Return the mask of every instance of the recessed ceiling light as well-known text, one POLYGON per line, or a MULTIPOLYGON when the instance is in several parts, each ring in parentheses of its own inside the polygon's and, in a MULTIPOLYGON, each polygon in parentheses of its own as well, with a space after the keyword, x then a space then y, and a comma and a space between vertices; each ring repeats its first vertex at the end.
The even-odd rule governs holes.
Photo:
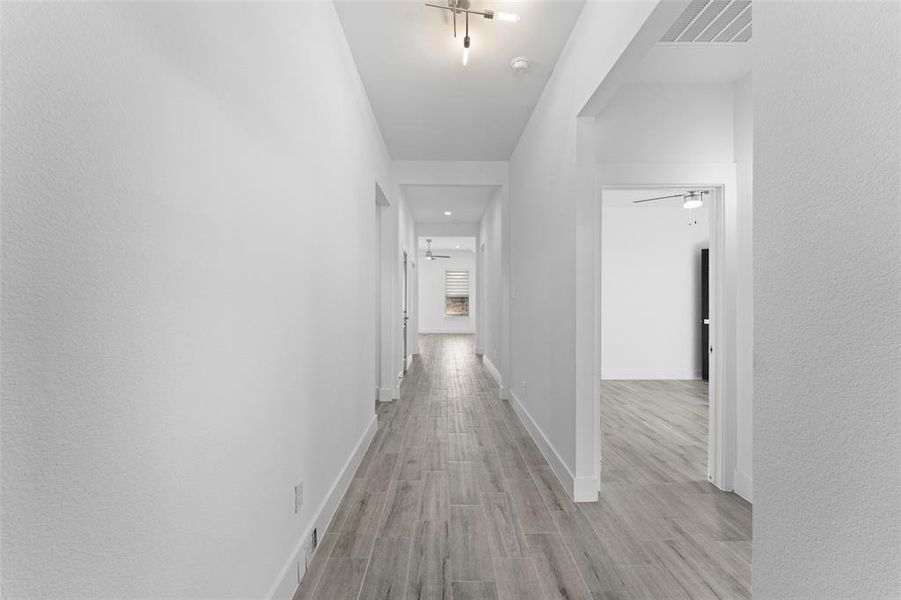
POLYGON ((456 245, 455 247, 456 249, 460 249, 461 247, 460 245, 456 245))
POLYGON ((452 216, 453 213, 450 211, 444 211, 444 216, 452 216))

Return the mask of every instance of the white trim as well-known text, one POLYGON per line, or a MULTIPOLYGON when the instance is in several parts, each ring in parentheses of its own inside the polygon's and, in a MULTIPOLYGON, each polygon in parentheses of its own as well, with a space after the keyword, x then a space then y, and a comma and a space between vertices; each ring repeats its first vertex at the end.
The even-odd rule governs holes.
MULTIPOLYGON (((730 298, 726 264, 734 234, 726 222, 727 207, 735 206, 737 192, 735 163, 596 163, 598 198, 584 207, 586 218, 591 218, 596 224, 598 233, 602 230, 601 206, 604 189, 699 187, 716 189, 710 206, 711 240, 710 290, 715 292, 715 300, 711 305, 710 342, 715 351, 710 355, 710 393, 708 457, 708 480, 724 491, 732 491, 734 486, 736 425, 735 418, 737 408, 734 390, 736 384, 734 307, 726 304, 730 298), (733 360, 727 360, 731 353, 733 360)), ((577 329, 593 328, 595 333, 595 350, 600 347, 602 322, 597 312, 592 319, 577 320, 577 329)), ((595 290, 600 300, 601 258, 598 244, 593 267, 595 290)), ((600 383, 602 357, 598 354, 596 358, 596 382, 600 383)), ((599 393, 595 393, 596 409, 602 414, 601 406, 604 400, 599 393)), ((600 452, 600 432, 595 432, 595 451, 600 452)))
POLYGON ((265 596, 266 600, 291 600, 299 585, 298 576, 306 569, 306 563, 297 565, 306 558, 300 554, 305 544, 310 538, 314 528, 318 529, 318 540, 323 539, 340 502, 347 490, 353 476, 360 464, 376 433, 378 425, 377 416, 373 415, 371 420, 354 450, 348 458, 326 496, 320 504, 310 524, 303 533, 265 596))
POLYGON ((502 377, 499 371, 491 361, 486 355, 482 354, 482 360, 487 369, 499 387, 503 389, 503 384, 502 377))
MULTIPOLYGON (((475 330, 421 330, 417 333, 422 334, 447 334, 470 335, 477 333, 475 330)), ((461 317, 444 317, 452 319, 461 317)), ((469 317, 463 317, 466 318, 471 318, 469 317)))
POLYGON ((751 475, 735 469, 733 477, 734 492, 753 505, 753 481, 751 475))
POLYGON ((680 370, 666 370, 644 369, 604 370, 602 365, 601 380, 701 380, 703 375, 699 372, 680 370))
POLYGON ((405 364, 405 370, 409 370, 412 365, 413 361, 413 354, 411 353, 406 357, 405 364))
POLYGON ((391 388, 379 388, 378 393, 378 400, 381 402, 389 402, 395 399, 393 391, 391 388))
POLYGON ((575 477, 541 429, 520 401, 512 390, 508 390, 512 407, 549 464, 557 477, 574 502, 596 502, 598 496, 599 482, 596 477, 590 476, 575 477))

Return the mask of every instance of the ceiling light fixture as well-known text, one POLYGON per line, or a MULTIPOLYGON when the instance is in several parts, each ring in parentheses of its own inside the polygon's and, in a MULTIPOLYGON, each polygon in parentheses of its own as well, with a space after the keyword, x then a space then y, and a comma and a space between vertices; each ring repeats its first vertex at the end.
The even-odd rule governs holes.
POLYGON ((703 201, 700 193, 694 193, 685 198, 682 205, 684 209, 690 209, 699 208, 703 206, 703 201))
POLYGON ((512 59, 510 65, 512 69, 515 73, 523 73, 527 71, 529 67, 529 58, 520 56, 512 59))
POLYGON ((489 10, 487 9, 482 11, 470 10, 470 0, 447 0, 447 5, 442 5, 429 3, 425 3, 425 6, 451 11, 453 15, 453 28, 454 38, 457 38, 457 27, 456 20, 458 14, 463 14, 465 18, 465 34, 464 38, 462 62, 463 66, 468 65, 471 42, 469 34, 469 23, 468 19, 470 14, 481 16, 486 19, 503 21, 515 23, 520 20, 518 15, 511 13, 489 10))
POLYGON ((452 216, 453 213, 450 211, 444 211, 444 216, 452 216))
MULTIPOLYGON (((501 21, 511 22, 516 23, 520 21, 520 17, 516 14, 503 12, 498 11, 493 13, 493 18, 501 21)), ((491 13, 493 12, 489 10, 485 10, 486 13, 491 13)), ((485 18, 492 18, 487 16, 485 18)))
POLYGON ((634 200, 633 204, 657 201, 672 198, 683 198, 682 207, 686 209, 691 209, 703 207, 703 195, 711 193, 709 190, 693 190, 682 193, 664 196, 638 200, 634 200))
POLYGON ((469 60, 469 56, 470 46, 471 40, 468 31, 468 13, 466 16, 466 34, 464 38, 464 43, 462 61, 463 66, 467 66, 469 60))

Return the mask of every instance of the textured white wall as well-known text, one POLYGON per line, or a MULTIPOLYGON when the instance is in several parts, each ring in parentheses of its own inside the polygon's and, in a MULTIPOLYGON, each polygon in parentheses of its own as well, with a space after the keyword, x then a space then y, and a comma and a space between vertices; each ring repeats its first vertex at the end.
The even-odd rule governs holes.
POLYGON ((901 244, 901 4, 895 2, 761 3, 754 6, 754 384, 754 598, 759 599, 884 599, 901 597, 901 244))
POLYGON ((331 3, 3 3, 2 192, 2 419, 3 593, 10 598, 259 598, 266 595, 373 416, 373 270, 368 259, 374 243, 373 208, 375 179, 391 197, 390 163, 331 3), (293 514, 293 485, 305 481, 305 508, 293 514))
POLYGON ((436 250, 436 254, 451 256, 451 259, 439 259, 428 261, 424 259, 424 252, 420 252, 419 271, 419 332, 424 333, 474 333, 476 326, 476 312, 478 308, 478 292, 476 282, 476 254, 470 251, 436 250), (445 270, 469 270, 470 282, 470 316, 445 316, 445 270))
MULTIPOLYGON (((700 319, 701 280, 700 249, 708 247, 709 233, 708 210, 704 207, 692 211, 693 224, 689 225, 689 212, 681 207, 617 206, 604 205, 602 222, 602 279, 601 316, 602 326, 601 371, 603 379, 700 379, 701 373, 700 319)), ((604 193, 604 200, 615 201, 617 195, 626 198, 653 197, 660 190, 628 191, 611 190, 604 193)))

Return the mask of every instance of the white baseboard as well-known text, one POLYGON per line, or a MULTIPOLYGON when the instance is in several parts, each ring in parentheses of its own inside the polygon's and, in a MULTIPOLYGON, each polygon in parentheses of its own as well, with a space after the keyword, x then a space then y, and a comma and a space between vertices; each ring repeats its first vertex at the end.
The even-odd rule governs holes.
POLYGON ((733 477, 733 484, 734 492, 753 505, 753 481, 751 475, 735 469, 733 477))
POLYGON ((421 330, 417 333, 422 334, 452 334, 469 335, 473 335, 477 332, 474 330, 421 330))
POLYGON ((638 369, 634 370, 626 369, 616 369, 606 370, 602 369, 601 380, 700 380, 702 377, 700 372, 660 369, 661 370, 647 369, 638 369))
POLYGON ((413 360, 413 354, 409 354, 406 358, 406 369, 408 369, 411 367, 413 360))
POLYGON ((501 375, 499 371, 493 364, 487 356, 483 354, 482 359, 483 363, 499 387, 503 388, 503 383, 501 375))
POLYGON ((392 388, 379 388, 378 396, 379 402, 388 402, 394 400, 394 394, 392 388))
POLYGON ((599 483, 596 477, 575 477, 544 433, 512 390, 508 390, 511 404, 522 422, 559 480, 574 502, 595 502, 598 497, 599 483))
POLYGON ((301 536, 265 597, 268 600, 291 600, 299 585, 298 573, 304 573, 306 566, 304 551, 304 546, 311 536, 314 528, 317 528, 318 539, 322 540, 329 527, 336 510, 377 431, 377 418, 374 414, 372 419, 323 500, 320 504, 310 524, 301 536))

